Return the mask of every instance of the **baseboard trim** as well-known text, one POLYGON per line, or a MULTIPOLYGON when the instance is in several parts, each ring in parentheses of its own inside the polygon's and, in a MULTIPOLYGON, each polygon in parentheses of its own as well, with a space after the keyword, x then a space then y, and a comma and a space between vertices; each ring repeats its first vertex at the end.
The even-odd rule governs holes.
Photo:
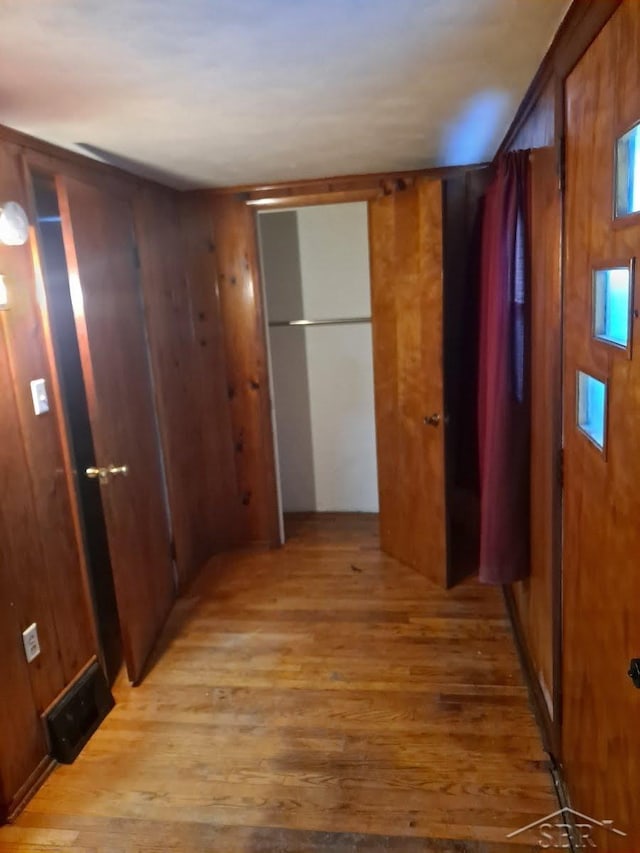
POLYGON ((56 766, 56 762, 51 756, 47 755, 41 761, 31 774, 27 780, 16 793, 7 806, 6 822, 11 822, 17 817, 37 791, 49 776, 56 766))
POLYGON ((547 704, 526 644, 524 632, 515 602, 513 591, 509 585, 503 585, 503 592, 507 613, 509 617, 515 644, 533 710, 541 735, 544 749, 549 755, 552 760, 553 766, 557 764, 557 758, 559 754, 556 729, 548 709, 547 704))
MULTIPOLYGON (((511 587, 504 584, 503 593, 507 612, 510 622, 515 644, 534 714, 541 735, 544 751, 549 755, 549 768, 559 809, 571 809, 571 802, 568 788, 559 759, 559 733, 552 720, 525 641, 524 633, 511 587)), ((572 853, 578 853, 580 836, 576 829, 573 813, 569 811, 564 813, 563 820, 570 825, 569 838, 572 853)))

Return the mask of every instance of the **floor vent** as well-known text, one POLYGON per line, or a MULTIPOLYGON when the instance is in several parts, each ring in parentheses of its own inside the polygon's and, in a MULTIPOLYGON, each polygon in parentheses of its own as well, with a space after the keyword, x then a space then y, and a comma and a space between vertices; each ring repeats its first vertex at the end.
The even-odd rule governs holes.
POLYGON ((72 686, 46 716, 45 720, 49 737, 52 757, 61 763, 69 764, 73 762, 98 727, 115 704, 114 700, 103 672, 98 663, 94 663, 72 686))

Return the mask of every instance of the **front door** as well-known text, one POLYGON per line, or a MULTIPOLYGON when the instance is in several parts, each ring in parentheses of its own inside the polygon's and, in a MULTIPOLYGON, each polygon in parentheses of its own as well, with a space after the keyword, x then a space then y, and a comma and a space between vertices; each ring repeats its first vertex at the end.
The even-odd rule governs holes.
POLYGON ((443 281, 442 237, 442 190, 440 181, 419 178, 413 185, 369 202, 373 343, 381 546, 383 550, 441 585, 447 585, 447 569, 442 345, 443 281))
POLYGON ((174 582, 164 484, 134 244, 133 218, 130 201, 126 195, 71 178, 57 179, 70 285, 96 457, 94 469, 87 472, 101 485, 125 659, 130 681, 139 682, 147 659, 174 599, 174 582))
POLYGON ((640 120, 640 3, 624 2, 567 79, 567 148, 564 407, 565 474, 563 563, 563 604, 564 612, 562 757, 573 807, 595 821, 611 821, 618 831, 594 829, 593 840, 601 851, 640 850, 640 819, 637 806, 640 780, 640 693, 628 674, 631 659, 640 657, 640 325, 640 294, 637 279, 634 298, 634 263, 636 280, 640 255, 640 158, 633 153, 640 148, 640 130, 623 139, 625 132, 640 120))

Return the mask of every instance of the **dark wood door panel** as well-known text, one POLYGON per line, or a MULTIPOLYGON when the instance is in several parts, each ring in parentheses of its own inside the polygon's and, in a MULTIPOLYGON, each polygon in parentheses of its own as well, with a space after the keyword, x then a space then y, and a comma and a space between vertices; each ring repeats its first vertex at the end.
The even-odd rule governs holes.
POLYGON ((127 466, 129 475, 114 475, 101 487, 127 668, 131 681, 139 681, 147 658, 174 599, 174 583, 170 552, 170 539, 148 352, 135 255, 132 212, 129 198, 71 178, 58 181, 64 235, 85 384, 98 467, 127 466))

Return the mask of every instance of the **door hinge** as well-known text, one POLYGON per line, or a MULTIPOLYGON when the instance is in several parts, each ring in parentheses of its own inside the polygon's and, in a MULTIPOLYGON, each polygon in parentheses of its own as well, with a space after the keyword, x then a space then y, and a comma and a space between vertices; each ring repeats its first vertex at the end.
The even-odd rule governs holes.
POLYGON ((558 137, 556 143, 556 171, 558 179, 558 189, 561 194, 564 194, 565 189, 566 171, 566 149, 565 138, 564 134, 558 137))
POLYGON ((564 489, 564 449, 560 448, 557 453, 556 469, 557 477, 557 482, 560 489, 564 489))

